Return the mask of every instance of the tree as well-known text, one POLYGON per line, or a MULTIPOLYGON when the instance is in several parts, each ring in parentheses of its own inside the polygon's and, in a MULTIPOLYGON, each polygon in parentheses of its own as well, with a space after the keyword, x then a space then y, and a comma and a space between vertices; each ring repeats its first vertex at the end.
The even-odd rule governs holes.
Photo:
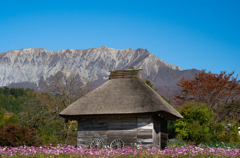
POLYGON ((240 100, 232 100, 231 102, 225 105, 221 104, 218 105, 216 111, 216 112, 218 115, 216 116, 216 120, 219 121, 230 119, 238 120, 239 124, 240 122, 240 100))
POLYGON ((82 96, 89 92, 90 90, 89 83, 88 83, 85 85, 83 85, 78 75, 74 73, 70 73, 69 75, 65 74, 51 76, 48 82, 47 81, 47 85, 44 89, 44 92, 58 96, 58 97, 54 99, 60 99, 56 102, 58 102, 56 105, 56 111, 61 111, 67 107, 72 103, 77 100, 82 96))
MULTIPOLYGON (((67 74, 62 73, 54 76, 51 76, 45 88, 45 92, 57 96, 51 98, 55 101, 52 105, 52 109, 54 109, 56 114, 58 115, 62 110, 66 108, 71 104, 86 94, 91 90, 90 84, 88 81, 84 86, 83 83, 82 83, 78 74, 73 73, 67 74)), ((76 121, 65 119, 64 124, 65 122, 65 127, 66 135, 65 144, 67 144, 69 137, 70 133, 74 131, 76 125, 76 121)))
POLYGON ((19 120, 17 116, 15 115, 10 116, 7 120, 6 118, 6 123, 7 123, 10 124, 8 123, 17 124, 19 120))
POLYGON ((179 86, 180 90, 180 94, 175 95, 176 100, 180 102, 182 104, 185 102, 193 101, 196 102, 205 103, 211 107, 213 108, 217 105, 219 104, 223 104, 225 105, 235 98, 240 95, 240 80, 237 80, 237 77, 233 77, 234 72, 227 74, 226 75, 226 71, 221 71, 220 74, 214 74, 209 71, 207 74, 206 70, 203 70, 198 73, 194 75, 197 75, 191 80, 187 80, 183 77, 177 85, 179 86))
POLYGON ((145 83, 154 90, 156 91, 157 91, 157 87, 155 90, 153 87, 153 85, 149 79, 149 75, 146 80, 145 78, 145 83))
POLYGON ((45 93, 41 94, 36 92, 30 91, 28 91, 24 97, 25 102, 20 106, 22 106, 23 112, 19 113, 18 115, 20 119, 19 121, 20 125, 34 129, 38 132, 38 136, 43 140, 45 145, 50 143, 54 144, 58 141, 60 143, 64 143, 65 135, 66 135, 66 131, 64 128, 64 119, 61 119, 58 115, 54 106, 55 103, 53 98, 58 97, 45 93))
POLYGON ((199 103, 191 102, 192 103, 188 103, 183 107, 179 107, 179 109, 178 109, 180 113, 183 117, 183 119, 181 119, 177 120, 175 124, 176 128, 177 137, 183 140, 193 142, 197 144, 205 142, 229 142, 230 140, 234 142, 238 142, 240 141, 240 137, 238 135, 237 126, 238 128, 238 123, 234 120, 229 120, 227 123, 226 121, 218 122, 214 120, 214 116, 216 115, 210 107, 203 103, 199 103))
POLYGON ((5 95, 9 95, 10 93, 9 88, 5 86, 3 90, 3 92, 5 95))
POLYGON ((0 146, 13 146, 13 147, 26 145, 27 146, 37 146, 41 145, 41 142, 43 142, 39 139, 36 131, 27 127, 23 127, 19 125, 15 125, 10 123, 10 124, 5 125, 5 127, 4 128, 0 128, 0 146))
POLYGON ((176 128, 177 137, 183 140, 192 141, 198 143, 202 142, 206 142, 210 141, 208 139, 210 135, 211 127, 214 121, 213 117, 214 115, 213 110, 209 107, 202 103, 202 104, 195 103, 191 102, 193 103, 189 103, 184 107, 180 108, 179 112, 180 112, 183 117, 183 119, 179 119, 175 124, 176 128))
POLYGON ((19 120, 17 116, 13 113, 9 112, 5 109, 0 107, 0 128, 5 126, 6 123, 11 123, 15 124, 18 123, 19 120))

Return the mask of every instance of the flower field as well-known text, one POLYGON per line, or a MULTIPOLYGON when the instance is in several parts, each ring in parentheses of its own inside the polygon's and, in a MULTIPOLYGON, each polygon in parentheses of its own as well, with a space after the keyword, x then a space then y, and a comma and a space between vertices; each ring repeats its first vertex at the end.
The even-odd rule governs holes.
POLYGON ((72 157, 111 157, 165 157, 187 157, 185 158, 194 157, 198 158, 203 157, 215 157, 213 158, 220 157, 240 157, 240 149, 232 149, 227 147, 225 148, 213 148, 207 147, 203 145, 197 146, 192 145, 179 147, 173 146, 164 150, 160 150, 156 148, 140 147, 119 149, 115 150, 109 148, 98 150, 93 149, 89 149, 85 147, 63 146, 59 143, 56 147, 52 146, 30 147, 25 146, 17 147, 0 147, 0 157, 42 157, 61 157, 65 158, 72 157))

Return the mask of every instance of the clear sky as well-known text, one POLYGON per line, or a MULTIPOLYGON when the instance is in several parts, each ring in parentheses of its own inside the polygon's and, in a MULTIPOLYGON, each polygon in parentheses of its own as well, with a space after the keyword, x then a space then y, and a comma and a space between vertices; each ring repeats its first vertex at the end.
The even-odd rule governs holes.
POLYGON ((146 49, 166 62, 176 65, 184 69, 205 69, 214 73, 218 73, 221 71, 231 72, 235 70, 235 74, 240 74, 240 0, 234 0, 230 1, 224 0, 190 0, 186 1, 182 0, 155 0, 157 1, 146 0, 63 0, 0 0, 0 52, 25 48, 44 48, 49 50, 74 49, 84 49, 105 46, 117 49, 121 49, 130 48, 134 49, 141 48, 146 49))

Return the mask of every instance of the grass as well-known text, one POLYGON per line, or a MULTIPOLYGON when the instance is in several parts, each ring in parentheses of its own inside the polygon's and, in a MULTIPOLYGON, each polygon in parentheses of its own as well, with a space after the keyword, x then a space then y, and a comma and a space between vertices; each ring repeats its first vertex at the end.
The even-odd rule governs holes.
POLYGON ((168 147, 176 146, 179 147, 189 144, 186 142, 181 140, 171 139, 168 141, 168 147))
POLYGON ((240 143, 236 143, 224 142, 226 143, 222 142, 209 142, 207 143, 200 143, 202 144, 213 148, 213 147, 217 148, 221 147, 222 148, 226 147, 235 148, 239 148, 240 150, 240 143))
MULTIPOLYGON (((226 148, 224 147, 236 148, 240 149, 240 143, 223 142, 222 142, 204 142, 200 144, 207 146, 208 146, 212 148, 226 148)), ((191 143, 180 140, 172 139, 171 138, 168 142, 168 147, 177 146, 175 147, 180 147, 186 145, 194 145, 191 143)))

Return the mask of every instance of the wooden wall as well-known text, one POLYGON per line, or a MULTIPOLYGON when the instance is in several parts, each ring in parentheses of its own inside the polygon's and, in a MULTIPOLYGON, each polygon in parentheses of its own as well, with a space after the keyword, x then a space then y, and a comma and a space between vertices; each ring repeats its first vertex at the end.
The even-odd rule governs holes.
POLYGON ((127 115, 123 115, 125 116, 108 117, 100 118, 91 118, 79 119, 78 122, 78 142, 77 140, 78 145, 89 146, 94 139, 99 139, 103 141, 104 145, 105 145, 109 146, 111 142, 115 139, 121 139, 124 143, 125 146, 130 146, 134 145, 134 143, 142 144, 144 146, 152 146, 153 144, 153 120, 151 115, 137 116, 127 115))
POLYGON ((161 149, 165 149, 165 147, 167 147, 168 138, 167 121, 167 120, 160 116, 156 115, 153 116, 154 128, 154 132, 153 130, 154 136, 154 144, 157 144, 161 149))

